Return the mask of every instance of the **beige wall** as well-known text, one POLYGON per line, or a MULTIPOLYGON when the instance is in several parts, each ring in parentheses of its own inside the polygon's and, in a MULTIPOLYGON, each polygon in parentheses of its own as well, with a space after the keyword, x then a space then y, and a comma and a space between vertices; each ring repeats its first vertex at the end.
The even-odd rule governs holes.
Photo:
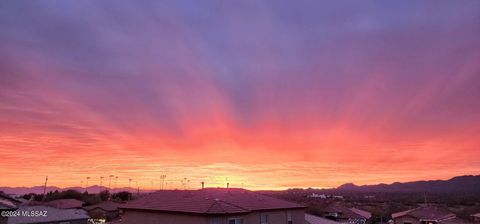
POLYGON ((395 219, 394 218, 394 223, 397 224, 404 224, 405 222, 415 224, 420 224, 419 220, 414 218, 415 217, 407 216, 403 216, 399 217, 395 219))
MULTIPOLYGON (((241 217, 244 218, 244 224, 260 224, 260 220, 261 214, 268 214, 269 218, 269 224, 287 224, 287 212, 290 211, 292 212, 292 216, 293 224, 305 224, 305 214, 303 209, 297 209, 295 210, 278 210, 262 212, 258 212, 250 213, 241 217)), ((227 220, 224 224, 228 224, 227 220)))
MULTIPOLYGON (((122 216, 122 224, 139 224, 137 223, 147 224, 210 224, 210 218, 205 216, 199 216, 180 214, 174 214, 154 212, 131 210, 125 210, 122 216)), ((257 212, 234 216, 221 216, 221 224, 228 224, 228 218, 243 218, 244 220, 243 224, 260 224, 260 214, 269 214, 269 224, 287 224, 287 211, 291 211, 292 213, 293 224, 305 224, 304 209, 298 209, 294 210, 281 210, 262 212, 263 213, 257 212)))

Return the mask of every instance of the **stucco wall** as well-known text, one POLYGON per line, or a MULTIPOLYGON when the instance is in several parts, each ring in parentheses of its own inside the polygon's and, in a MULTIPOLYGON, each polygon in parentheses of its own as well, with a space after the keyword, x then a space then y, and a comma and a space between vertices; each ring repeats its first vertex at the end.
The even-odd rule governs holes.
MULTIPOLYGON (((140 223, 145 224, 159 224, 157 223, 166 224, 210 224, 212 217, 181 214, 174 214, 155 212, 132 210, 125 210, 122 216, 122 224, 136 224, 140 223)), ((243 224, 260 224, 260 218, 261 214, 268 214, 269 218, 269 224, 287 224, 287 211, 292 211, 292 216, 293 224, 305 224, 304 209, 298 209, 294 210, 281 210, 261 212, 256 212, 247 214, 230 216, 220 216, 221 224, 228 224, 228 219, 233 218, 243 218, 243 224)))
POLYGON ((281 210, 262 212, 257 212, 246 215, 245 221, 247 222, 243 224, 259 224, 260 220, 261 214, 268 214, 269 220, 269 224, 287 224, 287 212, 290 211, 292 214, 292 219, 294 224, 305 224, 305 214, 303 209, 296 209, 298 210, 281 210))
POLYGON ((122 216, 122 224, 140 224, 138 223, 145 224, 181 224, 207 224, 207 217, 189 215, 177 214, 162 213, 156 212, 148 212, 132 210, 125 210, 122 216))

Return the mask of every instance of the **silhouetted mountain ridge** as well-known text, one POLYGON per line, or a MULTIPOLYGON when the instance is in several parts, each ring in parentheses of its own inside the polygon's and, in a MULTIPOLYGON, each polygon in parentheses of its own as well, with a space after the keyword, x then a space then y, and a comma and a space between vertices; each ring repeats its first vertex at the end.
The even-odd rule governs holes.
POLYGON ((469 175, 465 176, 460 176, 454 177, 448 180, 437 180, 421 181, 407 182, 403 183, 397 182, 390 184, 386 184, 366 185, 358 186, 352 183, 344 184, 335 189, 345 191, 372 192, 424 192, 447 193, 480 193, 480 175, 469 175))

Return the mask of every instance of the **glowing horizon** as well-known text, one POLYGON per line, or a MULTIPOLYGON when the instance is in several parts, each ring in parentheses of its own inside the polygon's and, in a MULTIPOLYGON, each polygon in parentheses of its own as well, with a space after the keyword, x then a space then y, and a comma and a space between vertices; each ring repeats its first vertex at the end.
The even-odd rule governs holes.
POLYGON ((452 178, 457 175, 480 175, 480 47, 478 43, 480 11, 480 1, 369 2, 290 2, 274 1, 250 2, 176 1, 160 4, 156 2, 103 1, 59 2, 44 1, 28 2, 3 2, 0 11, 0 164, 0 186, 40 186, 49 175, 49 186, 65 187, 78 186, 92 176, 92 185, 100 183, 100 176, 118 175, 120 186, 127 187, 129 178, 136 180, 142 188, 149 188, 153 179, 158 186, 160 175, 167 174, 167 181, 181 189, 181 179, 188 177, 192 189, 203 181, 210 187, 224 186, 226 177, 232 186, 253 189, 281 189, 299 187, 333 187, 352 182, 358 185, 452 178))

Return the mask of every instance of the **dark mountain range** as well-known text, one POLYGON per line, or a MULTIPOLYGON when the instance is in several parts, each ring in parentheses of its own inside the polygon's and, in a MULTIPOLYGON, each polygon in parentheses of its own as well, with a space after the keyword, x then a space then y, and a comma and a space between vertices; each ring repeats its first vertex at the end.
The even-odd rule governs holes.
POLYGON ((367 192, 420 192, 443 193, 471 193, 480 194, 480 175, 474 176, 470 175, 468 176, 460 176, 452 178, 448 180, 441 180, 419 181, 400 183, 398 182, 390 184, 364 185, 360 186, 350 183, 344 184, 335 189, 342 191, 367 192))
MULTIPOLYGON (((446 193, 453 194, 457 193, 468 194, 473 194, 480 195, 480 175, 474 176, 470 175, 468 176, 460 176, 452 178, 448 180, 439 180, 419 181, 400 183, 398 182, 390 184, 365 185, 359 186, 352 183, 343 184, 337 188, 331 189, 324 189, 324 191, 347 192, 365 192, 394 193, 409 192, 413 193, 418 192, 424 192, 444 194, 446 193)), ((43 193, 43 186, 37 186, 33 187, 0 187, 0 191, 10 194, 23 195, 21 194, 35 193, 39 194, 43 193)), ((58 190, 59 191, 71 189, 84 192, 86 188, 76 187, 65 188, 53 187, 47 187, 46 192, 58 190)), ((90 193, 97 193, 107 188, 95 185, 88 187, 87 191, 90 193)), ((125 191, 136 192, 138 189, 128 188, 118 188, 113 190, 113 192, 125 191)), ((141 193, 150 192, 145 190, 140 190, 141 193)))

